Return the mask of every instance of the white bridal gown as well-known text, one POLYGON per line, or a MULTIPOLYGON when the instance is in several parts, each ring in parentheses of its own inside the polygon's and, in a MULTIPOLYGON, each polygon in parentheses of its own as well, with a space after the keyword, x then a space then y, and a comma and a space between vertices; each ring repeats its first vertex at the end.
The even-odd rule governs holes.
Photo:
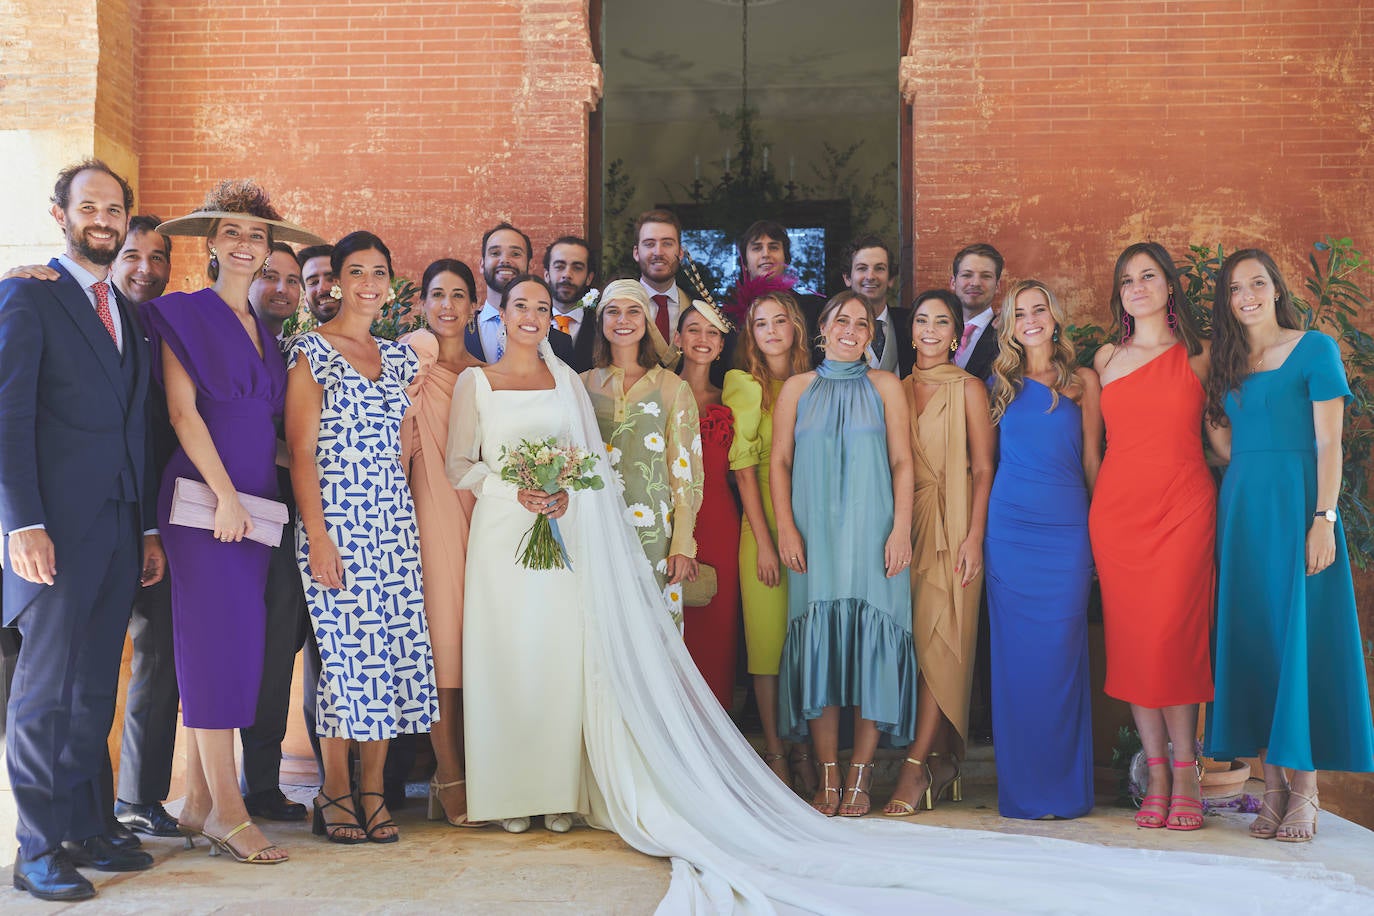
MULTIPOLYGON (((1374 913, 1374 895, 1345 875, 1311 865, 1094 846, 1065 841, 866 819, 826 819, 786 788, 740 735, 698 673, 662 604, 651 569, 622 513, 622 495, 603 460, 601 471, 607 489, 576 494, 568 530, 583 631, 581 726, 589 768, 590 822, 613 831, 639 851, 672 859, 672 881, 659 913, 1003 913, 1282 913, 1374 913)), ((581 383, 544 343, 540 348, 557 381, 557 397, 573 442, 604 456, 596 419, 581 383)), ((507 595, 515 586, 509 561, 494 568, 469 561, 468 576, 493 576, 492 592, 507 595)), ((472 541, 479 546, 487 535, 474 515, 472 541)), ((545 645, 546 634, 525 630, 530 645, 545 645)), ((485 753, 470 729, 468 754, 485 753)), ((504 759, 507 774, 520 762, 504 759)))
MULTIPOLYGON (((467 789, 470 818, 484 820, 588 810, 584 789, 582 740, 583 620, 572 570, 532 571, 519 567, 516 551, 536 517, 517 502, 517 487, 499 479, 501 446, 515 446, 521 439, 570 438, 570 418, 560 409, 557 391, 493 391, 480 367, 464 371, 454 387, 445 473, 458 487, 474 490, 478 497, 470 524, 463 620, 463 690, 467 789)), ((578 549, 574 523, 578 500, 574 498, 560 525, 570 552, 578 549)))

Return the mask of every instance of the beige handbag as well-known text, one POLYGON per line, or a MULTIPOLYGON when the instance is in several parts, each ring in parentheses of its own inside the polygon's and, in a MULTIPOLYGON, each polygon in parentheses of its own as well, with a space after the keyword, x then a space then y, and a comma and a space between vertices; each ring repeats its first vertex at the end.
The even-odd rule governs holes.
POLYGON ((715 596, 718 590, 718 584, 716 571, 714 567, 708 564, 700 563, 698 570, 696 581, 683 580, 683 604, 688 607, 699 607, 707 605, 715 596))

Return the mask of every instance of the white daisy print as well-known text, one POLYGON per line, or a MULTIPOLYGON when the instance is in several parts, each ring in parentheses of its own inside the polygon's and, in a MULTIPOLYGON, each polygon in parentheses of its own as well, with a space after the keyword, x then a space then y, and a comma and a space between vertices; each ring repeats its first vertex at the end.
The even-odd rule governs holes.
POLYGON ((605 445, 609 462, 612 467, 618 467, 622 456, 622 450, 616 447, 607 442, 605 445))
POLYGON ((644 443, 645 447, 654 452, 661 453, 665 450, 665 438, 660 434, 655 432, 649 434, 644 437, 644 443))
POLYGON ((681 606, 682 598, 682 593, 681 586, 670 584, 663 590, 663 598, 670 608, 676 609, 681 606))
POLYGON ((655 417, 661 416, 661 407, 657 402, 649 401, 641 401, 636 405, 646 414, 655 417))
POLYGON ((702 454, 702 442, 701 437, 698 433, 693 439, 691 445, 691 450, 693 454, 700 455, 702 454))
POLYGON ((646 504, 636 503, 626 507, 625 516, 632 526, 639 528, 651 527, 655 522, 655 516, 653 512, 646 504))
POLYGON ((660 506, 659 508, 665 534, 671 537, 672 532, 671 525, 671 512, 666 502, 660 501, 660 506))
POLYGON ((674 477, 681 480, 691 481, 692 475, 692 469, 690 457, 686 449, 679 447, 679 454, 672 464, 672 472, 674 477))

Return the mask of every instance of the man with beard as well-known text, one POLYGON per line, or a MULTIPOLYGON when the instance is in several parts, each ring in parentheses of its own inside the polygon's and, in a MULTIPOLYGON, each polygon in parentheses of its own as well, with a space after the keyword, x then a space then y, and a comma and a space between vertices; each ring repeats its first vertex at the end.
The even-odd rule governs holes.
POLYGON ((572 339, 571 359, 566 360, 575 372, 581 373, 592 368, 592 350, 597 331, 595 318, 584 320, 587 313, 578 305, 595 281, 595 270, 591 257, 590 247, 586 240, 580 237, 569 235, 559 238, 546 249, 544 256, 544 276, 553 291, 554 321, 557 329, 572 339))
POLYGON ((336 281, 331 264, 333 245, 318 245, 303 248, 295 258, 300 266, 307 299, 307 306, 317 324, 322 324, 333 318, 339 308, 340 302, 330 296, 330 292, 336 281))
POLYGON ((267 327, 281 345, 283 325, 299 308, 303 291, 303 276, 296 255, 290 246, 282 242, 273 242, 268 258, 259 274, 249 288, 249 303, 254 313, 267 327))
MULTIPOLYGON (((532 256, 532 244, 528 235, 507 222, 502 222, 483 233, 480 264, 485 288, 485 299, 477 317, 477 329, 466 332, 465 343, 470 354, 488 363, 496 363, 505 352, 505 332, 501 321, 499 307, 502 295, 515 279, 527 274, 532 256)), ((570 337, 555 328, 550 328, 549 341, 554 353, 567 362, 572 358, 572 342, 570 337)))
MULTIPOLYGON (((107 750, 101 773, 107 838, 120 847, 137 848, 140 844, 133 832, 165 837, 178 836, 177 823, 161 806, 170 788, 178 706, 178 689, 174 664, 169 582, 168 578, 135 594, 128 628, 132 652, 121 749, 119 795, 115 795, 112 763, 107 750)), ((158 216, 142 214, 130 218, 128 233, 109 273, 114 287, 135 308, 162 295, 170 278, 171 238, 155 231, 162 221, 158 216)), ((148 400, 155 487, 160 471, 176 446, 163 397, 155 391, 148 400)), ((47 265, 33 265, 8 271, 4 279, 18 276, 57 282, 63 275, 47 265)))
MULTIPOLYGON (((315 731, 316 693, 320 662, 296 559, 294 537, 286 537, 272 553, 266 580, 266 638, 263 671, 253 726, 239 730, 243 749, 242 788, 246 810, 254 817, 282 821, 301 821, 308 815, 304 805, 288 800, 280 789, 281 745, 286 733, 295 654, 305 645, 302 695, 305 724, 319 765, 318 737, 315 731)), ((275 241, 261 272, 249 287, 249 305, 283 348, 282 328, 286 320, 299 308, 304 287, 302 273, 296 255, 288 244, 275 241)), ((288 531, 294 530, 294 503, 288 469, 278 467, 279 492, 293 514, 293 522, 288 531)), ((328 299, 337 310, 338 300, 328 299)))
POLYGON ((868 302, 876 317, 872 346, 873 356, 869 361, 871 368, 894 372, 900 376, 908 375, 914 362, 914 351, 911 346, 911 310, 899 307, 889 308, 888 297, 893 281, 892 269, 894 260, 892 252, 880 238, 874 235, 865 235, 851 242, 844 253, 843 279, 847 287, 868 302))
POLYGON ((151 585, 162 579, 166 563, 154 526, 156 485, 148 465, 146 418, 151 356, 126 301, 107 280, 127 230, 133 191, 104 163, 89 159, 58 174, 51 211, 66 237, 66 251, 48 264, 62 276, 54 282, 20 278, 0 281, 0 528, 7 533, 7 560, 3 574, 4 622, 18 627, 23 640, 9 703, 8 766, 18 821, 19 850, 13 870, 14 885, 44 900, 84 899, 96 893, 77 865, 110 871, 144 870, 153 864, 146 851, 118 848, 108 839, 100 772, 113 715, 123 641, 137 584, 151 585))
POLYGON ((955 358, 956 364, 978 378, 985 380, 990 376, 992 364, 1000 350, 995 329, 996 314, 993 307, 999 288, 1004 265, 1004 258, 991 244, 979 243, 965 247, 954 257, 950 287, 963 305, 964 331, 955 358))

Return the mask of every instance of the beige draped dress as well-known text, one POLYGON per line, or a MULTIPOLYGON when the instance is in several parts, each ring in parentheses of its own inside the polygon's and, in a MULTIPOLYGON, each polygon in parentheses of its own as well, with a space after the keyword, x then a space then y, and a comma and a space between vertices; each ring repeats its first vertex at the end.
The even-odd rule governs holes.
POLYGON ((967 535, 972 507, 972 483, 966 433, 965 383, 974 376, 951 364, 928 370, 917 369, 903 382, 908 403, 915 463, 915 494, 913 512, 913 561, 911 567, 914 644, 919 667, 938 704, 963 741, 967 741, 969 705, 978 628, 979 601, 982 587, 982 571, 966 586, 961 586, 955 569, 958 547, 967 535), (922 412, 917 413, 917 383, 939 385, 922 412))
MULTIPOLYGON (((465 569, 470 521, 476 496, 470 491, 455 489, 445 474, 445 455, 449 434, 451 404, 457 374, 435 361, 417 377, 408 390, 413 402, 401 426, 402 461, 412 492, 418 524, 424 592, 424 609, 432 647, 437 688, 460 688, 462 684, 462 632, 465 569)), ((429 332, 421 330, 402 338, 423 356, 437 357, 437 342, 429 332)))

